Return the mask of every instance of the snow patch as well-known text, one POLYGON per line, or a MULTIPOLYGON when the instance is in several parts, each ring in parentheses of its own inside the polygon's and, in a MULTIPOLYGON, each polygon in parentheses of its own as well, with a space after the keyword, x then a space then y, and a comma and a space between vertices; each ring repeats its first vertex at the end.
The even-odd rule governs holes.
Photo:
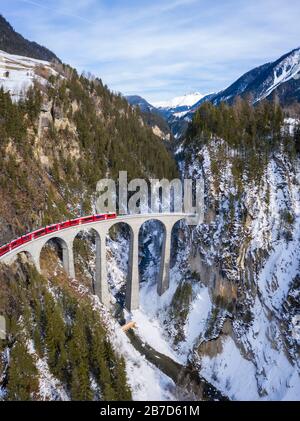
POLYGON ((234 400, 257 400, 259 396, 256 391, 256 372, 254 364, 243 357, 232 339, 229 337, 222 341, 223 351, 213 358, 206 356, 202 357, 202 362, 201 375, 208 380, 225 394, 234 400))

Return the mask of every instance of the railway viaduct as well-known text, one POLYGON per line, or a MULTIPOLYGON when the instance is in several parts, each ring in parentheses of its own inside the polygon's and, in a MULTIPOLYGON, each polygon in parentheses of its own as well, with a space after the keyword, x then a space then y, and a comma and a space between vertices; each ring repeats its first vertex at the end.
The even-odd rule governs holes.
POLYGON ((11 264, 17 257, 20 253, 25 252, 30 256, 38 271, 41 272, 40 261, 40 257, 42 249, 50 240, 54 240, 58 241, 62 250, 62 258, 64 269, 71 278, 75 278, 74 256, 73 249, 73 242, 75 238, 80 232, 93 229, 96 234, 96 260, 95 291, 104 305, 109 306, 110 302, 110 294, 107 280, 106 257, 106 237, 111 227, 120 223, 124 223, 128 225, 131 233, 128 274, 126 289, 126 308, 130 311, 139 308, 139 232, 141 227, 145 222, 154 220, 161 222, 164 230, 164 234, 160 270, 157 288, 158 295, 162 295, 169 287, 169 277, 171 246, 171 236, 174 225, 179 221, 185 219, 189 219, 189 224, 198 223, 196 215, 190 215, 182 213, 160 213, 158 214, 144 214, 120 216, 114 219, 99 221, 67 228, 63 230, 54 232, 32 241, 19 247, 0 257, 0 261, 7 264, 11 264))

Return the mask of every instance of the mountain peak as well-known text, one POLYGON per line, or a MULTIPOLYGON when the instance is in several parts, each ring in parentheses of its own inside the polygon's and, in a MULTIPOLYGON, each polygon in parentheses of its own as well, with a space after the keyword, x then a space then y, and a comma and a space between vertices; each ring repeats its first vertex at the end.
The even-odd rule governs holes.
POLYGON ((45 47, 40 45, 35 42, 30 41, 24 38, 21 34, 17 33, 6 19, 0 14, 0 50, 5 51, 6 53, 28 57, 40 60, 49 61, 55 60, 60 61, 56 55, 51 51, 45 47))
POLYGON ((180 107, 190 107, 197 103, 200 99, 204 97, 204 95, 198 92, 193 92, 183 95, 184 96, 179 96, 167 101, 164 101, 154 102, 153 105, 158 108, 166 108, 168 109, 180 107))

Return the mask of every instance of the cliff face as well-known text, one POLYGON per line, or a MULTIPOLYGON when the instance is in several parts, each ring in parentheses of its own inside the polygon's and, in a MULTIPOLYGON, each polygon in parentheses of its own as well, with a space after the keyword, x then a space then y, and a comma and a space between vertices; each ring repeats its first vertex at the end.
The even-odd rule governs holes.
MULTIPOLYGON (((272 154, 258 182, 249 182, 243 176, 241 192, 237 195, 236 182, 232 174, 231 158, 219 163, 218 175, 213 170, 212 162, 216 152, 222 147, 223 141, 217 140, 197 151, 194 157, 201 164, 193 166, 192 171, 203 170, 206 182, 206 198, 208 209, 206 223, 196 229, 191 246, 191 260, 202 282, 207 285, 213 306, 202 331, 197 339, 191 358, 205 376, 232 398, 241 399, 259 398, 272 399, 296 398, 299 391, 299 343, 293 332, 295 317, 300 308, 293 297, 299 296, 300 245, 299 238, 300 207, 299 186, 300 176, 299 158, 292 160, 283 151, 272 154)), ((189 165, 187 171, 192 172, 189 165)))

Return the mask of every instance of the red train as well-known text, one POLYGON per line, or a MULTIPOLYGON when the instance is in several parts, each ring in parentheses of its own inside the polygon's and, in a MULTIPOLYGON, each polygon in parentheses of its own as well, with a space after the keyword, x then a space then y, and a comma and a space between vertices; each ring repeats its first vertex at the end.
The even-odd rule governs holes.
POLYGON ((83 217, 78 218, 71 220, 66 221, 61 223, 48 226, 44 228, 39 229, 31 233, 25 235, 15 240, 10 243, 0 247, 0 257, 4 255, 10 251, 24 244, 33 240, 41 237, 48 234, 68 228, 93 222, 101 221, 102 220, 113 219, 117 217, 116 213, 110 213, 108 214, 99 214, 83 217))

